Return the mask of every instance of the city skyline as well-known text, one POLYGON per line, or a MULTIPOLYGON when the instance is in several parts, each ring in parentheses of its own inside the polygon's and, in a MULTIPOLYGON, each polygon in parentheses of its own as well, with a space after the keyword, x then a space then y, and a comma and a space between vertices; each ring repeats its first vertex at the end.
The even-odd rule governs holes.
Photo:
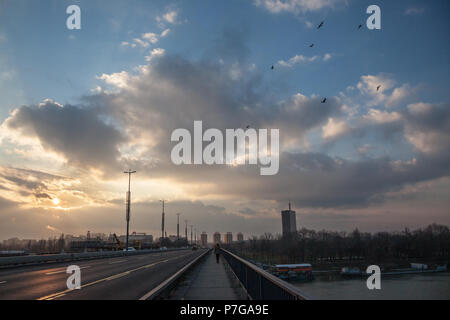
POLYGON ((157 238, 162 232, 177 234, 177 212, 197 229, 197 241, 202 232, 242 232, 245 236, 282 233, 281 214, 290 200, 297 217, 297 229, 349 231, 397 231, 424 227, 432 223, 450 225, 450 96, 448 90, 450 82, 448 1, 384 1, 380 3, 382 17, 380 30, 369 30, 365 24, 370 1, 340 0, 271 1, 249 0, 178 2, 136 0, 132 7, 120 1, 101 2, 81 0, 76 3, 81 9, 81 30, 68 30, 66 9, 73 1, 36 1, 0 1, 0 238, 46 238, 66 234, 84 234, 88 231, 125 234, 126 196, 129 178, 122 173, 126 170, 135 170, 131 180, 130 232, 145 232, 157 238), (260 167, 247 165, 175 165, 171 160, 171 133, 178 128, 192 128, 195 121, 202 121, 203 129, 279 129, 279 172, 272 176, 260 176, 260 167), (161 220, 161 199, 166 199, 164 225, 161 220))

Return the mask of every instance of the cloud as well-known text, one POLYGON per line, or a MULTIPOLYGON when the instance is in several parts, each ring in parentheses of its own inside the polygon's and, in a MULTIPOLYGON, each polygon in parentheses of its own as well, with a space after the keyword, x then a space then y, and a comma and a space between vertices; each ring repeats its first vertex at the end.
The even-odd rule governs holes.
MULTIPOLYGON (((178 56, 161 55, 149 65, 140 67, 135 75, 125 71, 116 74, 104 75, 98 78, 119 91, 103 92, 86 98, 86 103, 97 108, 83 108, 50 104, 45 104, 38 108, 22 107, 12 119, 9 128, 37 135, 45 147, 60 153, 71 163, 103 170, 102 165, 112 172, 120 172, 120 168, 131 167, 139 171, 141 177, 147 176, 156 179, 169 179, 183 188, 184 182, 188 181, 197 188, 188 188, 191 197, 224 197, 284 201, 290 196, 301 207, 348 207, 363 206, 382 201, 384 193, 400 188, 406 184, 437 178, 448 174, 448 166, 436 165, 436 161, 444 161, 444 157, 430 157, 425 154, 413 162, 399 161, 383 157, 374 159, 350 160, 317 153, 297 153, 302 147, 309 131, 321 130, 323 140, 335 140, 346 135, 352 129, 342 116, 343 103, 339 98, 330 97, 326 104, 320 103, 320 97, 314 96, 308 97, 300 93, 274 104, 259 89, 258 73, 243 74, 239 77, 230 77, 230 67, 244 69, 249 67, 242 58, 243 63, 223 64, 207 61, 189 61, 178 56), (257 173, 258 168, 249 166, 236 167, 218 166, 174 166, 170 161, 170 151, 172 146, 167 139, 175 128, 191 129, 194 120, 203 120, 204 128, 241 128, 248 123, 257 128, 281 128, 281 137, 280 173, 267 183, 257 173), (70 127, 82 127, 83 135, 74 141, 63 139, 74 134, 66 132, 70 127), (101 120, 105 116, 122 129, 122 133, 101 120), (72 125, 65 124, 63 115, 66 111, 71 115, 72 125), (222 183, 211 182, 211 176, 222 183)), ((430 116, 436 112, 435 107, 417 106, 412 105, 407 113, 396 111, 390 112, 372 108, 360 120, 373 125, 374 130, 379 130, 380 126, 393 123, 416 133, 433 126, 430 118, 413 114, 423 112, 430 116)), ((436 140, 442 142, 441 153, 445 148, 445 134, 436 140)), ((370 91, 372 82, 366 80, 364 89, 370 91)), ((445 125, 438 126, 434 124, 437 132, 447 129, 445 125)), ((443 112, 439 119, 449 117, 443 112)), ((421 146, 418 141, 411 141, 414 145, 421 146)))
POLYGON ((157 43, 159 40, 159 36, 157 34, 150 32, 142 34, 141 38, 146 40, 153 44, 157 43))
POLYGON ((122 133, 112 125, 101 120, 98 112, 93 108, 86 108, 69 105, 62 106, 52 101, 48 100, 37 106, 23 106, 17 109, 4 121, 7 129, 15 131, 26 137, 37 137, 45 151, 57 153, 62 156, 71 164, 87 168, 94 168, 102 170, 118 169, 116 160, 120 157, 118 146, 124 139, 122 133))
MULTIPOLYGON (((122 89, 126 88, 130 78, 129 72, 123 71, 122 72, 109 74, 101 74, 103 75, 97 77, 97 79, 102 80, 107 84, 117 88, 122 89)), ((98 91, 100 90, 95 90, 98 91)))
POLYGON ((144 48, 146 48, 150 46, 150 44, 146 41, 143 40, 139 38, 137 38, 133 39, 134 42, 144 48))
POLYGON ((168 27, 168 29, 163 30, 160 35, 162 38, 166 37, 169 33, 171 31, 168 27))
POLYGON ((330 140, 334 139, 347 133, 351 130, 350 128, 345 121, 341 121, 333 119, 334 118, 329 118, 328 123, 324 126, 322 128, 322 135, 323 139, 330 140))
POLYGON ((406 9, 404 13, 406 15, 412 15, 410 16, 420 15, 424 13, 425 11, 425 9, 423 8, 409 7, 411 8, 406 9))
POLYGON ((147 48, 154 44, 158 43, 159 39, 163 37, 166 37, 167 35, 170 31, 170 29, 165 29, 160 35, 152 32, 148 32, 141 34, 140 38, 134 38, 131 43, 128 41, 122 41, 120 46, 125 47, 129 46, 133 48, 134 48, 138 45, 143 48, 147 48))
POLYGON ((288 67, 290 68, 296 65, 297 64, 302 63, 313 62, 317 60, 318 58, 318 56, 307 57, 302 55, 295 55, 287 61, 281 60, 278 63, 278 65, 284 67, 288 67))
POLYGON ((409 105, 407 109, 404 113, 406 120, 405 128, 404 130, 406 139, 418 150, 423 153, 435 156, 439 155, 444 159, 449 156, 450 144, 450 105, 446 104, 435 104, 417 103, 409 105))
POLYGON ((314 26, 315 25, 311 22, 306 20, 305 23, 306 27, 310 29, 312 29, 314 26))
POLYGON ((286 1, 278 0, 254 0, 254 5, 262 7, 272 13, 278 13, 287 12, 296 14, 301 13, 311 12, 320 10, 324 8, 332 7, 338 3, 343 2, 339 0, 284 0, 286 1))
POLYGON ((384 106, 390 108, 392 108, 414 99, 417 89, 412 87, 408 84, 404 84, 400 87, 396 87, 396 82, 390 75, 384 74, 380 74, 378 75, 366 75, 362 76, 356 87, 366 100, 366 105, 370 107, 377 106, 384 106))
POLYGON ((391 94, 387 99, 385 103, 386 106, 391 108, 398 105, 402 103, 406 100, 412 97, 416 90, 411 88, 408 84, 406 84, 402 86, 394 89, 391 94))
POLYGON ((152 50, 149 55, 145 57, 146 61, 150 62, 151 61, 155 58, 163 56, 165 54, 165 50, 161 48, 156 48, 152 50))
POLYGON ((393 88, 395 84, 395 81, 386 75, 366 75, 361 77, 361 81, 357 83, 357 87, 361 93, 368 95, 372 100, 367 105, 372 106, 383 103, 386 99, 385 92, 393 88), (381 86, 379 90, 377 90, 378 86, 381 86))
POLYGON ((323 58, 323 61, 327 61, 331 59, 332 57, 332 55, 328 53, 326 53, 323 58))
POLYGON ((326 53, 322 58, 319 56, 313 56, 309 57, 301 55, 296 55, 289 59, 288 61, 280 60, 277 64, 282 67, 286 67, 291 68, 298 64, 302 64, 309 63, 320 60, 321 59, 326 62, 332 58, 332 54, 326 53))
POLYGON ((11 199, 21 208, 39 208, 47 210, 51 208, 57 210, 67 210, 96 203, 96 201, 85 193, 89 189, 88 185, 81 186, 81 181, 76 178, 70 178, 37 170, 32 170, 20 168, 6 167, 0 167, 2 173, 0 175, 0 197, 11 199), (56 198, 60 200, 57 207, 52 200, 56 198))
POLYGON ((174 10, 168 12, 163 15, 163 19, 168 22, 172 24, 176 23, 177 15, 178 17, 178 12, 174 10))
POLYGON ((169 9, 168 11, 160 16, 157 16, 156 19, 157 22, 159 27, 163 29, 166 28, 166 24, 175 25, 179 24, 179 19, 178 21, 179 15, 179 9, 169 9))
POLYGON ((383 111, 375 109, 370 109, 367 115, 363 116, 363 119, 368 121, 369 122, 378 124, 382 124, 394 122, 398 121, 402 118, 401 117, 400 113, 396 112, 391 112, 383 111))

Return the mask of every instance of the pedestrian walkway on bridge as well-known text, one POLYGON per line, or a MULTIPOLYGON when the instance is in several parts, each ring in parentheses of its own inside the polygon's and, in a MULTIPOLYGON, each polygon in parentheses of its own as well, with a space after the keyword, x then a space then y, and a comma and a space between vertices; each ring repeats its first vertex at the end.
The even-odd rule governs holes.
POLYGON ((229 268, 227 263, 222 255, 220 257, 220 262, 216 263, 216 256, 211 252, 206 255, 184 278, 178 285, 176 289, 170 294, 170 299, 183 300, 244 300, 246 297, 236 278, 229 268))

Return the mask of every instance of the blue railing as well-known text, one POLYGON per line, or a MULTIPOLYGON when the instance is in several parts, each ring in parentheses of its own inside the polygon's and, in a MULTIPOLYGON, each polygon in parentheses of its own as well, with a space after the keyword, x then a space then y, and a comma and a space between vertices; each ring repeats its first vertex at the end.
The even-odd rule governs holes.
POLYGON ((296 287, 282 280, 263 270, 234 254, 222 248, 221 252, 231 268, 236 277, 238 278, 241 284, 246 291, 249 298, 253 300, 308 300, 312 299, 309 297, 296 287))

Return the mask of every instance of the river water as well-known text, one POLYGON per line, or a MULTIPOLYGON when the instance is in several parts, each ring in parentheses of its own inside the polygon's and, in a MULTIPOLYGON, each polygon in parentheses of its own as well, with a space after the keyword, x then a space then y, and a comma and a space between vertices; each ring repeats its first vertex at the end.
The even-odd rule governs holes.
POLYGON ((290 282, 313 299, 338 300, 426 300, 430 299, 445 300, 450 300, 450 273, 438 273, 436 274, 416 274, 389 276, 382 276, 381 281, 381 290, 369 290, 366 285, 366 278, 348 279, 344 279, 338 275, 334 276, 316 276, 315 281, 303 283, 290 282))

